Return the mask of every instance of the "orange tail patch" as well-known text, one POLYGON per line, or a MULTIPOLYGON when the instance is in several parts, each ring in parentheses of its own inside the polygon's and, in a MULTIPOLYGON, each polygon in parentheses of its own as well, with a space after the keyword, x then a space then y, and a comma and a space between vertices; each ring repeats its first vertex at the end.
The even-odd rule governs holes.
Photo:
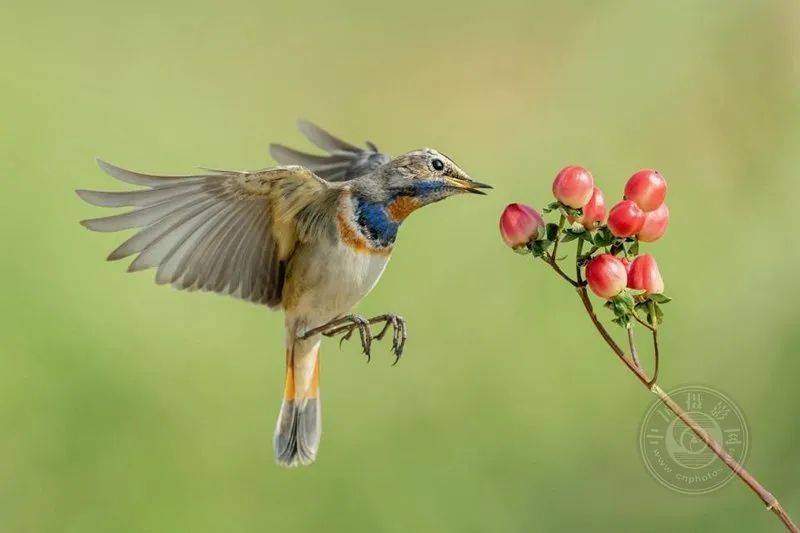
MULTIPOLYGON (((284 398, 286 400, 292 400, 296 399, 296 391, 294 375, 294 368, 291 359, 291 355, 289 350, 287 350, 287 360, 285 377, 284 398)), ((317 353, 315 362, 311 384, 308 392, 305 397, 308 398, 318 398, 319 384, 320 362, 319 353, 317 353)))

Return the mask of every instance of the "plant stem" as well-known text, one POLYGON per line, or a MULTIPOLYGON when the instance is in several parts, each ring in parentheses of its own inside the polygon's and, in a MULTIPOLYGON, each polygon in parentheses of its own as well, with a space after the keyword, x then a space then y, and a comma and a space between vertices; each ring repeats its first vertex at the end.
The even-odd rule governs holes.
POLYGON ((649 324, 646 322, 642 320, 634 313, 632 315, 635 320, 650 331, 655 331, 653 327, 649 324))
POLYGON ((566 219, 564 214, 561 214, 558 225, 558 229, 553 247, 552 256, 554 259, 557 258, 557 252, 559 245, 561 237, 562 230, 566 219))
POLYGON ((568 276, 560 267, 557 263, 554 255, 546 254, 542 256, 543 260, 549 265, 564 279, 568 282, 574 287, 578 287, 580 284, 568 276))
POLYGON ((656 369, 654 373, 654 379, 650 380, 643 370, 628 360, 624 353, 597 318, 587 292, 585 286, 577 286, 576 290, 589 316, 595 327, 612 350, 641 383, 658 397, 661 402, 671 411, 727 465, 761 500, 766 506, 771 511, 778 517, 788 530, 794 533, 800 533, 800 529, 796 526, 775 497, 762 485, 717 442, 700 426, 664 391, 654 383, 658 370, 658 351, 657 330, 652 329, 656 359, 656 369))
POLYGON ((659 370, 659 354, 658 331, 655 327, 651 330, 652 332, 653 343, 654 357, 654 371, 653 376, 649 384, 651 388, 657 381, 659 370))
POLYGON ((634 341, 634 336, 632 327, 629 323, 626 328, 631 355, 634 362, 637 366, 642 367, 639 361, 637 352, 634 341))

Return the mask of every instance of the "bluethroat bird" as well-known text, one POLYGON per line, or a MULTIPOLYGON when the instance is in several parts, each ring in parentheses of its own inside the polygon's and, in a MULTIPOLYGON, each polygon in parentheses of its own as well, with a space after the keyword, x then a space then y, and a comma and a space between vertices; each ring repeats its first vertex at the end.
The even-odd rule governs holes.
POLYGON ((406 323, 398 315, 386 314, 367 319, 350 313, 352 308, 375 286, 389 259, 401 222, 415 209, 461 193, 481 194, 488 185, 474 181, 448 157, 430 148, 415 150, 391 159, 370 142, 363 149, 341 140, 309 122, 299 122, 301 132, 328 155, 311 155, 274 143, 270 153, 281 166, 253 171, 207 170, 192 176, 157 176, 128 171, 98 160, 99 167, 112 177, 145 189, 123 192, 76 191, 81 198, 94 206, 134 208, 123 214, 81 221, 92 231, 110 232, 139 228, 138 232, 110 253, 108 261, 137 255, 127 270, 132 272, 154 267, 156 284, 170 284, 177 289, 214 291, 285 311, 286 363, 284 395, 274 435, 275 461, 284 466, 305 465, 316 460, 321 432, 319 377, 319 349, 322 336, 341 336, 344 341, 356 332, 368 358, 373 339, 381 340, 391 328, 395 363, 401 357, 406 338, 406 323), (372 326, 381 330, 373 336, 372 326))

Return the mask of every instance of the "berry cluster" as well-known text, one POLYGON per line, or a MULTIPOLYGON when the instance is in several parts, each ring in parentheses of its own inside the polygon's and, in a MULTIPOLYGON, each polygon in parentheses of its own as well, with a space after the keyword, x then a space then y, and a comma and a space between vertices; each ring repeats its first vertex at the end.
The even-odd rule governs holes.
POLYGON ((558 223, 546 223, 541 214, 527 205, 514 203, 507 206, 500 219, 500 233, 505 243, 519 253, 531 253, 552 265, 562 276, 576 284, 587 284, 594 294, 607 300, 606 307, 614 312, 616 324, 627 327, 635 319, 653 326, 661 322, 663 315, 659 305, 670 301, 663 293, 665 284, 653 255, 639 253, 639 242, 655 242, 663 236, 669 224, 669 210, 665 202, 667 190, 666 180, 657 171, 648 169, 637 172, 630 177, 625 186, 623 199, 615 204, 606 214, 604 193, 595 185, 592 173, 580 166, 567 166, 555 176, 552 188, 556 201, 545 207, 544 213, 556 212, 561 215, 558 223), (576 280, 571 280, 557 264, 561 259, 556 254, 559 243, 578 240, 578 251, 576 255, 576 280), (584 244, 590 245, 591 249, 583 253, 584 244))
POLYGON ((659 329, 663 314, 660 306, 671 300, 663 294, 665 284, 653 255, 639 253, 640 242, 651 243, 663 237, 669 223, 669 211, 665 203, 667 184, 663 177, 655 170, 641 170, 630 177, 625 186, 623 198, 607 212, 603 193, 595 184, 590 171, 578 166, 570 166, 561 170, 554 180, 552 189, 556 200, 543 209, 544 213, 558 214, 558 223, 546 222, 542 215, 530 206, 516 203, 507 206, 500 218, 500 231, 503 241, 518 253, 529 254, 545 263, 574 288, 592 324, 611 350, 649 391, 657 395, 665 411, 670 411, 737 476, 758 495, 761 501, 794 533, 800 531, 772 494, 741 465, 726 452, 721 444, 658 384, 660 362, 659 329), (626 329, 628 349, 623 348, 596 315, 589 290, 605 301, 604 306, 614 314, 613 322, 626 329), (652 337, 653 372, 650 376, 640 362, 635 336, 639 325, 652 337), (577 241, 573 276, 561 266, 564 258, 559 256, 559 245, 577 241))

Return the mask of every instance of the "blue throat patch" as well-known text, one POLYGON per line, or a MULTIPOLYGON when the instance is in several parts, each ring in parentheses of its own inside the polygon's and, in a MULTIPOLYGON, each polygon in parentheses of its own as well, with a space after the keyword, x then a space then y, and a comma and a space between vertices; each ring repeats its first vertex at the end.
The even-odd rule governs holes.
POLYGON ((390 247, 395 241, 400 222, 391 219, 387 210, 388 205, 399 196, 410 196, 422 200, 433 197, 446 188, 445 184, 440 181, 429 180, 416 182, 408 189, 394 196, 385 202, 370 202, 362 198, 355 197, 353 206, 356 222, 361 232, 370 242, 374 247, 390 247))
POLYGON ((387 247, 392 245, 396 238, 399 223, 391 220, 386 209, 386 204, 382 203, 369 202, 359 198, 354 199, 354 210, 356 222, 362 234, 367 237, 371 244, 377 247, 387 247))

